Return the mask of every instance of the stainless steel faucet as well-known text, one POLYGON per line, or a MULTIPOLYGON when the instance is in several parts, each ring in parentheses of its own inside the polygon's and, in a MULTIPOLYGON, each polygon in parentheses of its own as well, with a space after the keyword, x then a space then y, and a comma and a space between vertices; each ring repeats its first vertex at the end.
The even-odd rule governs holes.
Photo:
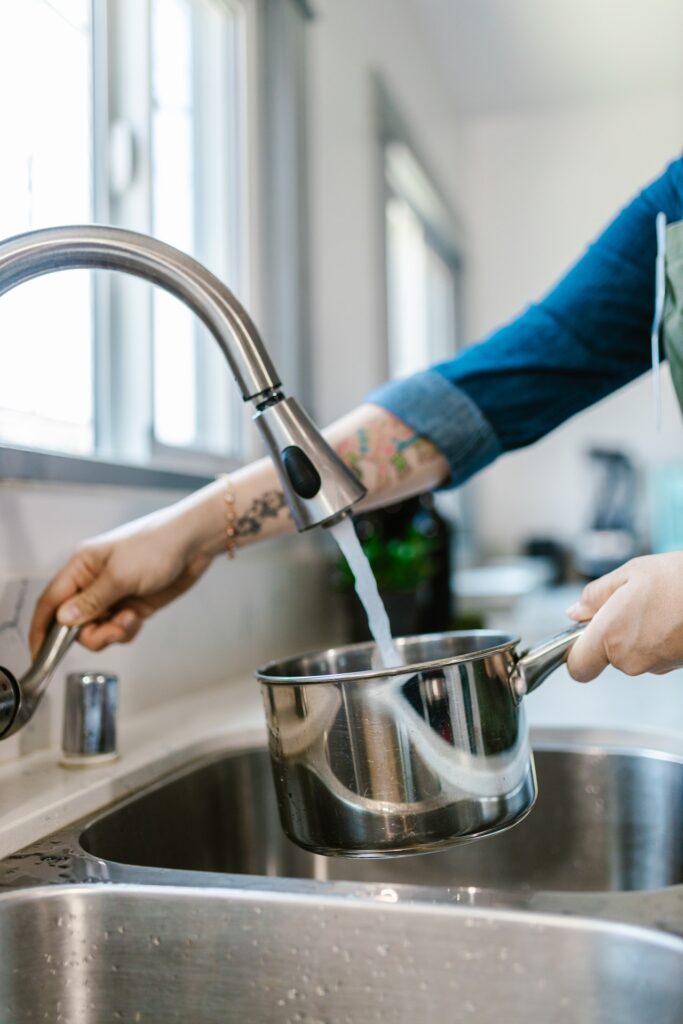
MULTIPOLYGON (((88 225, 50 228, 20 235, 0 243, 0 295, 33 278, 64 269, 111 269, 134 275, 164 288, 190 308, 204 322, 220 346, 245 401, 251 401, 255 407, 254 418, 272 458, 298 531, 334 522, 364 496, 365 489, 337 455, 295 400, 284 396, 281 381, 250 316, 229 289, 200 263, 169 245, 139 233, 111 227, 88 225)), ((17 681, 6 669, 0 669, 0 740, 14 733, 28 721, 37 706, 54 667, 76 635, 74 630, 55 626, 29 672, 17 681)))

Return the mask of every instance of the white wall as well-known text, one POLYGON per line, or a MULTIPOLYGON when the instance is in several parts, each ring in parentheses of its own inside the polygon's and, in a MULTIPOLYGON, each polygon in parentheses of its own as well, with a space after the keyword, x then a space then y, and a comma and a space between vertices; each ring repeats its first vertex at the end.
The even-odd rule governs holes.
POLYGON ((434 61, 409 5, 390 0, 319 0, 311 30, 309 92, 311 211, 311 289, 315 411, 325 423, 359 403, 370 388, 386 377, 384 273, 382 247, 383 215, 380 156, 373 105, 372 74, 378 73, 412 131, 417 149, 452 207, 457 209, 461 157, 452 105, 434 69, 434 61))
MULTIPOLYGON (((403 114, 428 165, 461 224, 466 256, 466 334, 473 341, 514 315, 551 285, 622 204, 679 151, 683 119, 680 97, 670 91, 633 100, 500 115, 458 116, 410 5, 390 0, 319 0, 311 30, 309 92, 311 211, 311 286, 314 410, 325 423, 357 404, 386 373, 380 172, 371 75, 379 73, 403 114)), ((621 444, 642 462, 680 454, 683 434, 665 373, 665 433, 654 434, 649 378, 604 402, 527 451, 504 457, 470 486, 482 548, 489 553, 513 551, 530 532, 570 538, 581 523, 587 499, 585 449, 595 442, 621 444)))
MULTIPOLYGON (((464 126, 463 139, 467 170, 465 194, 469 233, 467 288, 468 337, 475 340, 514 315, 551 285, 619 207, 680 152, 683 118, 681 96, 670 92, 640 100, 531 114, 526 112, 473 118, 464 126)), ((585 450, 595 442, 618 445, 633 453, 641 464, 682 455, 683 428, 669 383, 665 377, 665 415, 662 435, 655 433, 649 375, 575 419, 530 449, 504 457, 470 486, 475 496, 476 521, 482 546, 487 553, 511 552, 531 533, 571 538, 582 523, 587 499, 585 450)))

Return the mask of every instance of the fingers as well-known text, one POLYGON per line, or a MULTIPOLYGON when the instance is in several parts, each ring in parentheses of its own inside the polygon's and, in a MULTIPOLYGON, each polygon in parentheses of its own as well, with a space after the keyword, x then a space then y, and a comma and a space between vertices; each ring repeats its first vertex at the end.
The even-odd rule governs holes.
POLYGON ((82 625, 103 615, 119 600, 125 596, 125 589, 111 574, 105 566, 89 586, 69 598, 65 604, 61 604, 57 610, 57 620, 62 624, 72 626, 82 625))
POLYGON ((91 563, 80 555, 73 558, 49 584, 37 602, 29 633, 29 641, 32 657, 35 657, 43 642, 48 628, 55 617, 63 624, 83 626, 78 639, 90 650, 100 650, 114 642, 128 642, 140 629, 143 619, 135 609, 120 607, 104 621, 96 622, 91 620, 101 619, 112 606, 125 595, 123 587, 117 583, 105 567, 91 563))
POLYGON ((45 635, 55 616, 56 609, 76 593, 79 589, 78 570, 74 563, 70 562, 64 568, 48 585, 39 598, 35 607, 29 631, 29 644, 32 656, 34 657, 45 639, 45 635))
POLYGON ((619 599, 628 592, 623 590, 619 597, 614 598, 629 581, 635 560, 628 563, 590 583, 585 587, 578 602, 567 611, 568 616, 576 621, 589 621, 588 626, 574 644, 567 659, 568 672, 576 681, 587 682, 594 679, 613 661, 610 636, 614 631, 614 618, 618 606, 624 603, 619 599))
POLYGON ((168 586, 154 593, 136 597, 130 596, 130 585, 121 584, 108 568, 106 551, 90 548, 79 552, 49 584, 37 602, 30 629, 29 638, 32 656, 36 655, 55 616, 61 624, 81 626, 79 640, 88 649, 98 652, 111 644, 129 642, 140 630, 144 619, 186 592, 208 568, 212 558, 204 555, 197 556, 168 586))
POLYGON ((567 661, 567 666, 569 673, 573 679, 579 682, 588 682, 596 678, 607 666, 609 662, 602 623, 598 614, 589 624, 573 645, 570 651, 567 661))
POLYGON ((585 621, 593 618, 599 610, 616 591, 628 581, 630 562, 616 570, 588 584, 584 589, 578 602, 567 610, 567 615, 576 621, 585 621))
POLYGON ((79 640, 83 646, 92 651, 100 651, 112 644, 119 643, 128 643, 137 636, 143 626, 143 617, 135 610, 129 607, 125 607, 116 612, 111 618, 104 622, 93 622, 85 625, 80 629, 79 640))
POLYGON ((144 598, 137 597, 126 599, 126 605, 105 621, 89 623, 81 628, 78 640, 89 650, 100 651, 112 644, 130 642, 140 631, 145 619, 149 618, 153 613, 168 604, 188 590, 204 572, 212 560, 201 556, 193 561, 187 569, 168 587, 144 598))

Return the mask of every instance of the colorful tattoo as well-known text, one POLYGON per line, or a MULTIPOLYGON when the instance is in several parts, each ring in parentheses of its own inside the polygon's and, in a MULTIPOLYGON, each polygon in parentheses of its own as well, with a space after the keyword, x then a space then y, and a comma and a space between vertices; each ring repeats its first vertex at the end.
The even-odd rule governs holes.
POLYGON ((392 476, 400 478, 408 474, 415 463, 422 464, 434 458, 438 454, 431 442, 415 432, 410 433, 406 426, 406 436, 399 435, 402 425, 397 421, 382 420, 368 427, 359 428, 354 435, 339 444, 338 452, 349 467, 365 485, 379 490, 390 482, 392 476))
POLYGON ((396 452, 389 460, 391 464, 395 469, 398 475, 401 476, 407 472, 409 468, 408 463, 405 458, 400 452, 396 452))

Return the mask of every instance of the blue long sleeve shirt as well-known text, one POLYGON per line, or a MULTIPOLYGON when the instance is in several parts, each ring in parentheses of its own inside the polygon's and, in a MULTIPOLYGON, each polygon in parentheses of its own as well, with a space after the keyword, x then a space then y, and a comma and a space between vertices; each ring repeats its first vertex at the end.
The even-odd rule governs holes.
POLYGON ((679 158, 624 208, 570 270, 542 300, 529 306, 519 317, 450 360, 403 380, 389 382, 370 394, 368 400, 389 410, 438 447, 450 463, 450 486, 457 485, 502 454, 536 441, 573 415, 641 375, 650 366, 650 337, 655 301, 656 214, 663 210, 668 222, 683 220, 683 158, 679 158))

